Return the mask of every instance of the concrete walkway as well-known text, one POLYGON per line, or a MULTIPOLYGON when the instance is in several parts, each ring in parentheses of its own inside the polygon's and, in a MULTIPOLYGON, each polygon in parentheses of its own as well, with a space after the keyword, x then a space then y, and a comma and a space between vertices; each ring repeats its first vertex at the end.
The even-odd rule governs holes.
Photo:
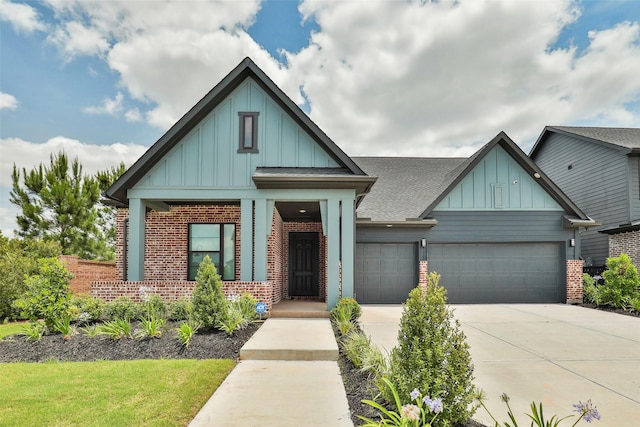
MULTIPOLYGON (((511 398, 510 404, 520 425, 530 425, 530 420, 525 415, 531 401, 543 402, 545 414, 549 416, 556 414, 561 417, 572 413, 572 404, 592 399, 603 419, 593 425, 623 427, 635 427, 640 425, 640 319, 632 317, 568 305, 542 305, 516 304, 510 305, 455 305, 455 315, 466 335, 475 367, 475 385, 484 390, 488 398, 487 405, 500 421, 507 420, 505 406, 497 396, 506 392, 511 398)), ((396 345, 398 326, 402 311, 401 306, 365 306, 360 321, 363 328, 379 346, 389 350, 396 345)), ((483 409, 479 409, 474 418, 488 425, 494 425, 483 409)))
POLYGON ((241 360, 189 425, 191 427, 227 427, 246 426, 275 427, 300 426, 353 427, 342 379, 337 362, 338 348, 328 319, 290 319, 270 318, 264 324, 242 348, 240 354, 241 360))

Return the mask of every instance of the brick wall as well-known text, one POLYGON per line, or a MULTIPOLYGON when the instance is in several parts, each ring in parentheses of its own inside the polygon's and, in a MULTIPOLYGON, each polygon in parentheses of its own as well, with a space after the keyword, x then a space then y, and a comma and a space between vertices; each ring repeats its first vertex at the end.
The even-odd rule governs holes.
POLYGON ((566 278, 567 304, 583 303, 583 288, 582 284, 583 264, 583 260, 566 260, 566 278))
POLYGON ((419 279, 418 284, 421 286, 426 286, 427 284, 428 265, 428 261, 426 260, 420 260, 419 263, 419 279))
POLYGON ((623 253, 628 254, 635 266, 640 269, 640 231, 632 231, 630 232, 609 235, 609 257, 616 257, 623 253))
MULTIPOLYGON (((151 281, 130 282, 120 281, 105 281, 101 282, 94 282, 91 286, 91 294, 93 297, 100 298, 108 302, 122 296, 127 296, 137 302, 141 302, 141 287, 147 288, 146 293, 159 295, 164 299, 169 301, 178 299, 180 297, 191 298, 193 293, 195 282, 189 281, 167 281, 163 282, 151 281)), ((260 301, 265 302, 269 311, 274 303, 274 284, 270 282, 223 282, 223 289, 226 295, 237 295, 247 292, 251 294, 260 301)))
POLYGON ((74 277, 70 282, 70 290, 75 293, 82 293, 89 294, 91 291, 91 283, 95 281, 105 281, 116 280, 116 266, 115 262, 96 261, 86 260, 81 260, 74 256, 63 255, 59 257, 59 260, 66 265, 67 269, 72 273, 74 277))
MULTIPOLYGON (((240 206, 236 204, 214 204, 212 205, 187 205, 171 206, 168 212, 151 211, 146 214, 145 237, 145 256, 144 273, 146 281, 182 281, 187 278, 188 224, 193 223, 236 223, 236 253, 235 274, 238 278, 240 274, 240 206)), ((123 278, 123 224, 128 215, 128 209, 119 209, 117 217, 117 230, 116 267, 118 280, 123 278)))

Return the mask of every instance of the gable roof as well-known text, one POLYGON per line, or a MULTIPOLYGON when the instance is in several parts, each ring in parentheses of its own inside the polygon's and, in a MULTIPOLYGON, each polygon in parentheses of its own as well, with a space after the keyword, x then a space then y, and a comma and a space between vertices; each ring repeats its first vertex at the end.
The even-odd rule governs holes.
POLYGON ((618 148, 623 148, 627 152, 624 154, 636 153, 640 153, 640 128, 622 128, 600 127, 551 126, 546 126, 541 134, 538 138, 528 157, 534 158, 552 133, 572 136, 589 142, 602 143, 618 148))
POLYGON ((373 221, 401 221, 411 218, 425 219, 430 217, 433 210, 474 168, 496 145, 500 145, 523 169, 536 178, 536 180, 543 188, 565 211, 569 216, 577 217, 579 221, 573 220, 574 225, 582 226, 594 222, 575 205, 504 132, 500 133, 467 159, 457 158, 393 158, 355 157, 354 159, 367 173, 379 177, 376 183, 357 209, 358 218, 369 218, 373 221))
POLYGON ((248 56, 226 76, 222 80, 179 120, 132 165, 105 193, 108 198, 127 204, 127 190, 133 186, 159 161, 213 110, 233 92, 246 78, 251 78, 300 126, 340 165, 353 175, 366 175, 354 161, 348 156, 285 94, 248 56))

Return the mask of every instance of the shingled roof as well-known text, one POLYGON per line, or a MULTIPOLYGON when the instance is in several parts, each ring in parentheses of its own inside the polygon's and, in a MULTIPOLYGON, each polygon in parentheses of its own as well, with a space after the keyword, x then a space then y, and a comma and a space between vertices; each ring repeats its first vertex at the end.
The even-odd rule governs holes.
POLYGON ((546 126, 536 142, 529 155, 533 159, 548 137, 551 133, 568 134, 575 136, 582 137, 592 141, 601 142, 628 149, 632 152, 640 152, 640 128, 623 128, 601 127, 554 126, 546 126))

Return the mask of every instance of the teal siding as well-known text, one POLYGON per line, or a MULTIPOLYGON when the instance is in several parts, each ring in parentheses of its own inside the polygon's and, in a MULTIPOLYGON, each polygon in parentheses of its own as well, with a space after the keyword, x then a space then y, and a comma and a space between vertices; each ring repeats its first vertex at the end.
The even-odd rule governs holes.
POLYGON ((437 206, 435 210, 503 210, 562 210, 561 206, 540 186, 532 176, 527 172, 500 146, 495 146, 437 206))
POLYGON ((247 79, 228 98, 209 114, 136 184, 135 188, 141 189, 152 188, 175 188, 179 187, 194 188, 253 188, 251 177, 257 167, 339 167, 338 163, 323 149, 279 106, 251 79, 247 79), (239 139, 239 121, 238 112, 259 112, 258 123, 258 153, 238 153, 239 139))

